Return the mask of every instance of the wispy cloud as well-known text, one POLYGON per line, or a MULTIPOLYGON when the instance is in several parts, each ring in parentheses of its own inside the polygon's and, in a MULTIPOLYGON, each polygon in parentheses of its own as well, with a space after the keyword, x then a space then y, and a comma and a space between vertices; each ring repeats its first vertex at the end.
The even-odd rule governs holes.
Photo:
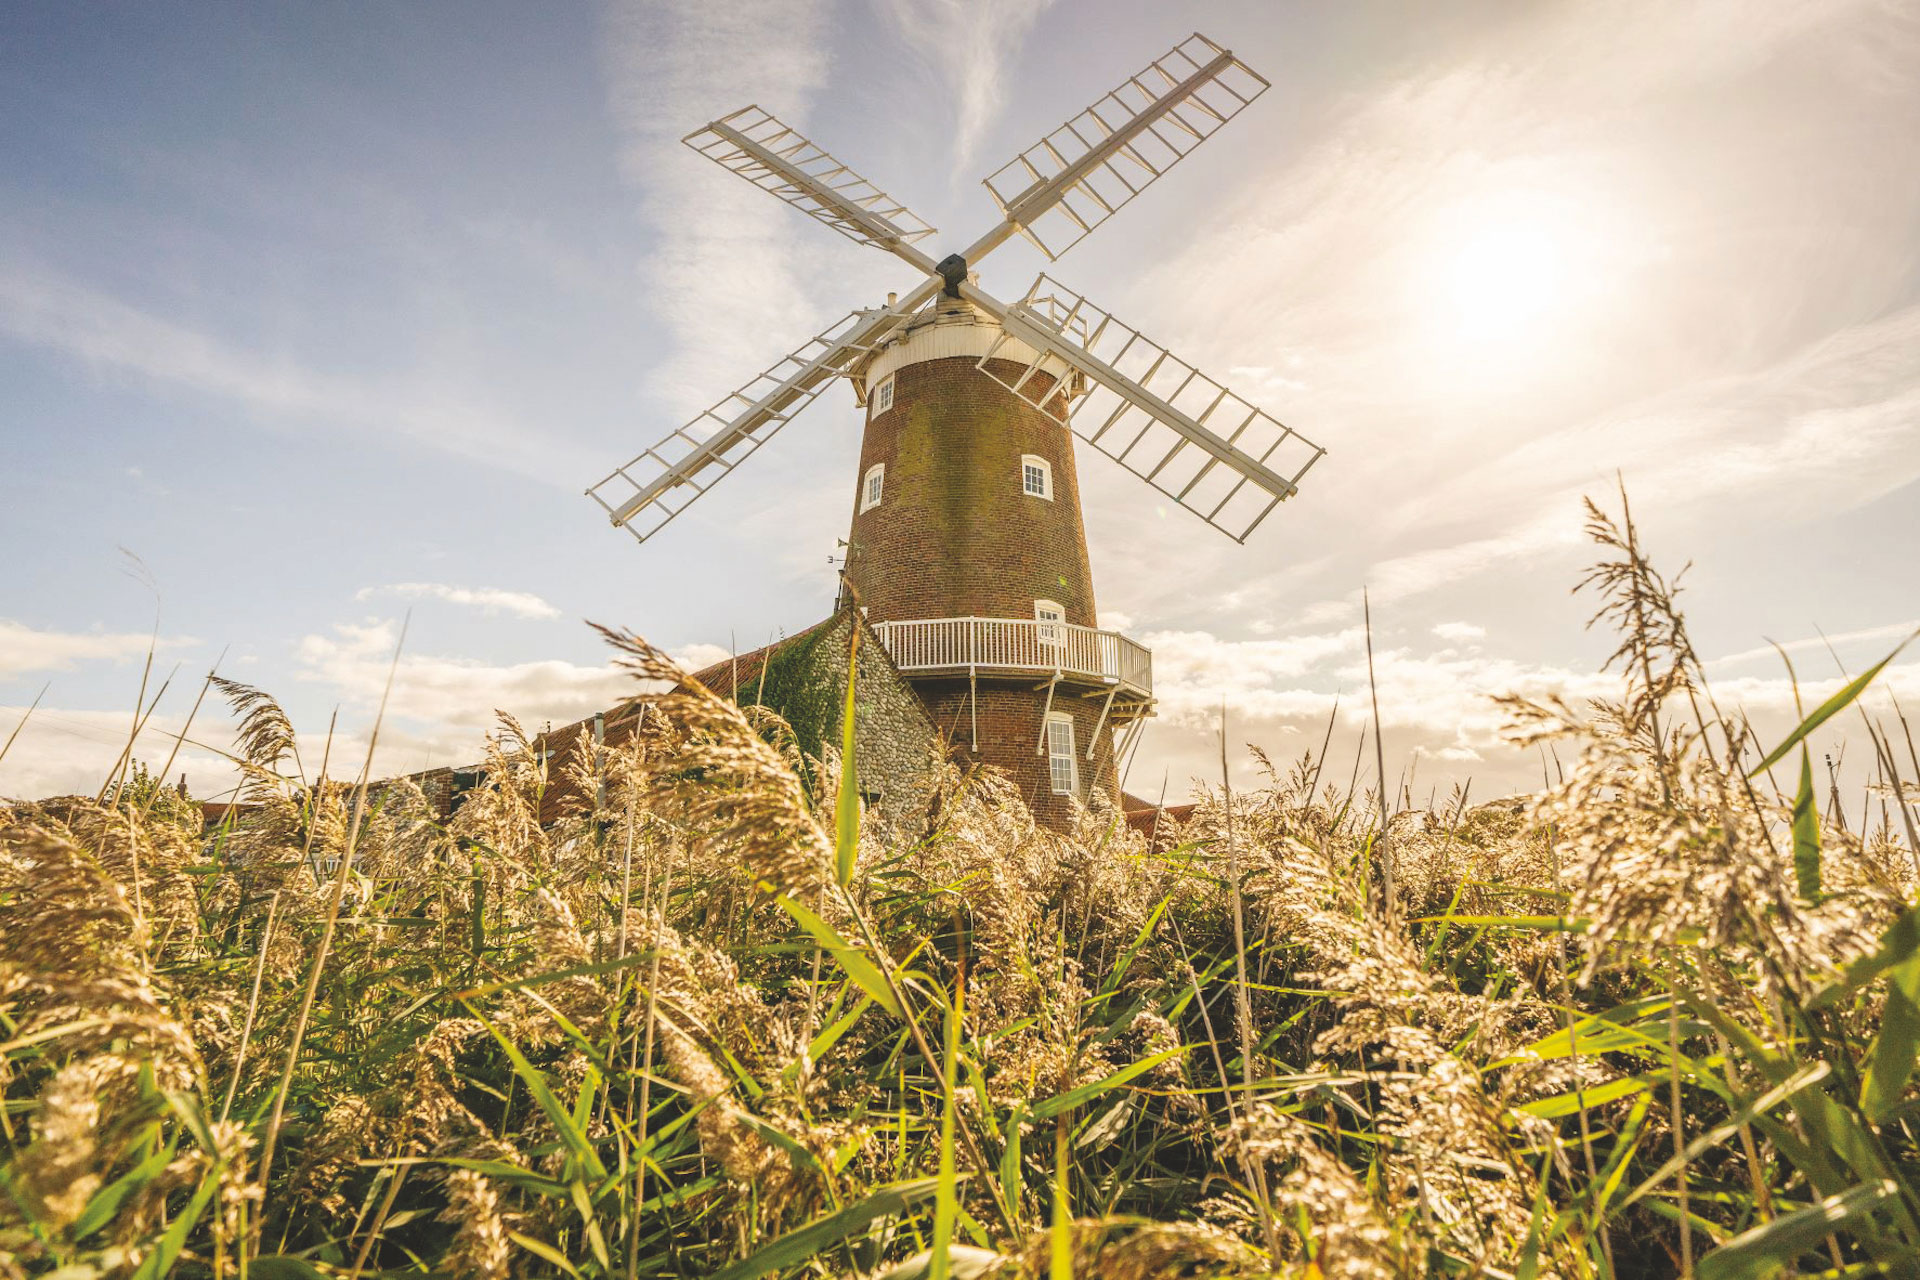
POLYGON ((1004 101, 1008 62, 1040 16, 1051 6, 1054 0, 877 0, 877 7, 911 49, 933 68, 955 100, 954 160, 957 169, 970 169, 984 134, 1004 101))
POLYGON ((641 286, 668 335, 670 351, 653 366, 653 388, 678 418, 639 431, 633 449, 650 443, 798 345, 832 318, 805 297, 793 265, 795 232, 820 230, 788 206, 682 147, 679 139, 698 126, 754 102, 802 130, 813 95, 827 82, 826 0, 740 0, 719 5, 702 0, 629 0, 608 10, 604 60, 611 109, 627 140, 622 165, 655 235, 640 268, 641 286))
POLYGON ((488 587, 472 588, 440 583, 407 582, 365 587, 356 592, 356 599, 364 601, 380 596, 419 599, 433 599, 477 609, 488 615, 508 614, 526 619, 548 619, 560 617, 560 610, 535 594, 488 587))
POLYGON ((506 419, 459 387, 320 371, 302 362, 298 352, 254 350, 31 262, 0 261, 0 334, 73 357, 102 373, 137 376, 231 402, 263 424, 281 430, 318 426, 361 432, 389 432, 474 460, 557 482, 573 483, 588 467, 553 441, 535 441, 522 425, 506 419))
POLYGON ((1838 332, 1752 374, 1704 379, 1553 432, 1407 496, 1394 515, 1404 541, 1424 541, 1460 525, 1462 511, 1505 517, 1505 527, 1487 536, 1446 543, 1385 560, 1373 570, 1380 598, 1400 599, 1581 542, 1580 496, 1607 492, 1617 467, 1641 508, 1666 511, 1704 510, 1717 501, 1779 508, 1801 514, 1835 513, 1861 506, 1920 479, 1920 358, 1920 305, 1838 332))
POLYGON ((1902 642, 1920 630, 1920 618, 1903 622, 1783 642, 1777 646, 1768 645, 1740 651, 1711 660, 1707 665, 1711 667, 1723 667, 1760 659, 1778 660, 1781 649, 1790 654, 1812 650, 1826 651, 1830 647, 1837 649, 1850 645, 1871 642, 1902 642))

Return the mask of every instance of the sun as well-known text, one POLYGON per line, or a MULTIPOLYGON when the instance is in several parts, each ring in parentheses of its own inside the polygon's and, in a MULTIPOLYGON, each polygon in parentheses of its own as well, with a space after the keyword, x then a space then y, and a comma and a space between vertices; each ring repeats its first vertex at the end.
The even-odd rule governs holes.
POLYGON ((1443 266, 1444 298, 1460 337, 1477 342, 1508 342, 1535 334, 1539 325, 1549 320, 1568 292, 1568 251, 1555 227, 1534 217, 1505 213, 1474 225, 1443 266))

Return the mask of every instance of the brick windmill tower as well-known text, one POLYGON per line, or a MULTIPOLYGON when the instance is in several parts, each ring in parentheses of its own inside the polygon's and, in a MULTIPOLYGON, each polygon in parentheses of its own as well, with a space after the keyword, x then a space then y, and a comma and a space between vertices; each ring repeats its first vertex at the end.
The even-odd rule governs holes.
POLYGON ((957 757, 1004 768, 1046 824, 1061 827, 1095 786, 1118 798, 1117 766, 1153 705, 1150 653, 1117 631, 1099 630, 1071 436, 1085 442, 1233 539, 1243 542, 1324 451, 1044 273, 1016 303, 1003 304, 977 286, 978 263, 1017 233, 1054 261, 1269 87, 1229 52, 1196 33, 986 179, 1002 219, 965 249, 938 261, 914 246, 935 231, 854 172, 758 107, 748 107, 688 135, 688 145, 853 240, 896 254, 919 273, 919 285, 881 307, 856 311, 588 490, 613 521, 644 541, 746 458, 839 376, 849 378, 867 415, 840 603, 879 641, 957 757))

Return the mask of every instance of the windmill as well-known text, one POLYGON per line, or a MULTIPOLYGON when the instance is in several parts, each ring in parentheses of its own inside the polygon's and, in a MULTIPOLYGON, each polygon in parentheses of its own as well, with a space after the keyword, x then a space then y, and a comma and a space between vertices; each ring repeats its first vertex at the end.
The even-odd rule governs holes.
POLYGON ((969 246, 938 261, 917 246, 936 231, 847 166, 756 105, 688 134, 686 144, 848 238, 893 254, 914 268, 919 283, 880 307, 856 310, 587 490, 615 524, 644 542, 758 449, 837 378, 847 377, 867 417, 842 586, 959 753, 1006 769, 1025 789, 1040 819, 1058 827, 1093 784, 1117 789, 1113 771, 1153 704, 1150 653, 1119 632, 1098 630, 1071 438, 1073 434, 1215 528, 1242 543, 1325 452, 1044 271, 1015 303, 1002 303, 977 285, 980 261, 1018 233, 1053 262, 1259 97, 1269 83, 1208 38, 1195 33, 984 180, 1002 217, 969 246))

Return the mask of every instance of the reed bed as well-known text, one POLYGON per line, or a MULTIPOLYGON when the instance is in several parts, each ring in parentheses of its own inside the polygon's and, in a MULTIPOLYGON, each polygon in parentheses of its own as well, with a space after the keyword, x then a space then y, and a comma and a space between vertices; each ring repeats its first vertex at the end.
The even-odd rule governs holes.
MULTIPOLYGON (((648 703, 643 731, 569 788, 586 799, 556 824, 538 820, 552 778, 510 719, 490 745, 485 783, 444 823, 409 786, 336 781, 260 690, 221 687, 239 712, 249 816, 203 834, 201 810, 134 767, 93 798, 0 806, 0 1276, 1030 1277, 1920 1275, 1919 913, 1916 909, 1911 745, 1873 723, 1883 819, 1868 840, 1816 799, 1805 739, 1856 699, 1872 671, 1769 747, 1714 702, 1669 585, 1643 556, 1629 520, 1590 511, 1601 561, 1584 584, 1619 641, 1624 700, 1575 708, 1508 701, 1515 734, 1573 761, 1555 785, 1528 799, 1396 810, 1373 791, 1343 792, 1313 758, 1265 766, 1263 787, 1204 795, 1190 819, 1144 835, 1097 807, 1066 838, 1039 829, 1002 780, 950 771, 912 830, 863 819, 844 764, 860 744, 804 759, 778 720, 692 687, 648 703)), ((644 640, 607 633, 638 679, 683 678, 644 640)))

